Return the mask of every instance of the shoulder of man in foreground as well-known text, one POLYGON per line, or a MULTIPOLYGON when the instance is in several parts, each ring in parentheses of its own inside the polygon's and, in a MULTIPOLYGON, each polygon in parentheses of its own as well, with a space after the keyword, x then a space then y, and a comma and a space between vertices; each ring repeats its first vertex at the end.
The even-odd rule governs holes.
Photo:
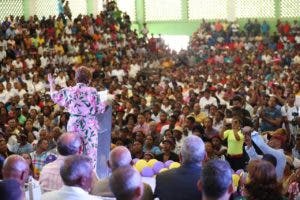
POLYGON ((110 189, 109 184, 109 178, 105 178, 105 179, 100 180, 96 182, 92 188, 91 192, 90 193, 90 194, 95 195, 97 195, 105 197, 112 197, 114 196, 110 189))

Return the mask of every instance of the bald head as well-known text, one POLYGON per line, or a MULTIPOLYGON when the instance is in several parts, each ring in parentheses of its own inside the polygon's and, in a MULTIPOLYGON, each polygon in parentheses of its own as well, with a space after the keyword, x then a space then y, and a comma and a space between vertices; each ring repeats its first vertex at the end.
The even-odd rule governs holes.
POLYGON ((113 170, 114 170, 120 167, 123 167, 131 165, 132 159, 130 151, 125 147, 123 146, 119 146, 115 148, 110 152, 109 161, 109 167, 113 170))
POLYGON ((72 133, 63 133, 59 138, 57 142, 57 149, 60 155, 66 156, 73 155, 77 154, 79 152, 81 145, 81 141, 80 137, 76 134, 72 133))
POLYGON ((28 178, 29 172, 29 168, 28 164, 24 158, 18 155, 12 155, 8 157, 7 157, 4 163, 2 170, 3 178, 4 180, 9 179, 14 179, 18 181, 23 187, 28 178))
POLYGON ((117 200, 126 200, 141 199, 143 192, 143 186, 141 177, 138 171, 133 168, 134 167, 128 166, 126 167, 121 167, 115 170, 112 174, 109 180, 109 184, 111 189, 117 200))

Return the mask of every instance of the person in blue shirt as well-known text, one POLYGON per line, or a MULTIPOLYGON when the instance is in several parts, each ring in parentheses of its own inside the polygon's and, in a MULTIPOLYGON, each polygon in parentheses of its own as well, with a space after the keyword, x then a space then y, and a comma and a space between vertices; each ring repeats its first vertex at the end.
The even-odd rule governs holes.
POLYGON ((264 36, 265 36, 269 33, 270 27, 268 23, 264 20, 261 26, 261 31, 263 35, 264 36))
POLYGON ((246 143, 245 149, 250 159, 250 160, 257 159, 261 158, 257 153, 253 145, 253 143, 261 150, 263 154, 268 154, 273 155, 276 159, 277 163, 276 166, 276 170, 277 180, 281 180, 283 177, 284 170, 286 165, 286 157, 282 148, 284 141, 285 140, 283 136, 279 134, 273 134, 268 143, 268 145, 259 134, 258 132, 254 131, 253 131, 251 127, 245 127, 241 130, 245 136, 245 145, 246 143))
POLYGON ((275 131, 276 129, 281 128, 282 121, 282 117, 280 109, 276 108, 277 100, 275 96, 271 96, 268 102, 268 106, 262 109, 259 116, 261 120, 260 126, 261 132, 271 131, 275 131))

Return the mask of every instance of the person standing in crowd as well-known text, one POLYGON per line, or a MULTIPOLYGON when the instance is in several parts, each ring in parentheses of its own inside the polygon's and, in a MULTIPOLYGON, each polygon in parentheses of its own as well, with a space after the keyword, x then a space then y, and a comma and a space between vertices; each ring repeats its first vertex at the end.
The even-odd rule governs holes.
POLYGON ((274 131, 279 128, 281 128, 282 121, 282 117, 280 109, 277 108, 277 101, 275 96, 271 96, 269 99, 268 104, 268 106, 263 108, 259 114, 259 117, 261 120, 260 126, 261 132, 270 131, 274 131))
POLYGON ((276 159, 276 170, 277 180, 281 180, 283 177, 284 170, 286 165, 286 157, 282 148, 283 145, 285 140, 281 134, 273 134, 268 142, 268 144, 266 144, 262 137, 259 135, 257 131, 253 131, 251 127, 245 127, 241 130, 245 136, 245 145, 246 143, 245 149, 251 160, 259 158, 258 157, 258 155, 253 145, 253 143, 261 150, 263 154, 269 154, 275 157, 276 159))
POLYGON ((220 136, 223 140, 226 139, 228 144, 227 153, 227 159, 231 166, 233 170, 235 170, 244 169, 246 160, 244 156, 243 149, 244 140, 244 136, 241 131, 240 119, 237 117, 233 117, 231 118, 231 122, 226 122, 226 120, 225 119, 224 125, 221 131, 220 132, 220 136), (231 128, 226 127, 226 124, 231 126, 231 128))
POLYGON ((76 86, 64 88, 59 91, 56 91, 54 81, 51 74, 49 74, 48 79, 50 86, 50 92, 52 100, 56 103, 66 108, 70 114, 70 118, 68 123, 67 132, 73 132, 79 134, 83 141, 83 154, 89 157, 94 168, 96 167, 96 162, 99 126, 98 122, 96 118, 96 114, 100 113, 104 113, 106 105, 105 103, 101 102, 96 89, 88 86, 90 82, 92 77, 91 73, 87 67, 81 67, 76 70, 75 79, 77 83, 76 86))

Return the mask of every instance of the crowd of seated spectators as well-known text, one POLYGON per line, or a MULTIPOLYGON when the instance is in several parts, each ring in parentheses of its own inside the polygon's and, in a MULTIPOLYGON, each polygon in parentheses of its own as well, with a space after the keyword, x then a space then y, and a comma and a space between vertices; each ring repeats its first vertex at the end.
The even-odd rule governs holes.
MULTIPOLYGON (((177 53, 168 48, 161 37, 149 36, 146 23, 140 33, 130 29, 131 23, 129 16, 118 9, 115 1, 108 1, 104 10, 96 16, 81 15, 71 20, 63 14, 40 19, 36 15, 29 18, 9 16, 1 23, 0 38, 0 154, 4 159, 13 154, 21 155, 28 163, 30 177, 38 183, 40 173, 45 165, 54 161, 60 156, 56 149, 58 137, 66 131, 69 114, 51 101, 47 73, 55 74, 56 89, 74 85, 75 70, 82 65, 89 67, 93 73, 91 85, 99 91, 107 89, 113 96, 112 149, 122 145, 128 148, 133 159, 156 159, 163 162, 170 160, 181 161, 181 152, 184 141, 189 135, 196 135, 204 141, 207 155, 203 162, 211 160, 226 160, 233 171, 249 170, 255 160, 271 156, 276 163, 266 169, 274 167, 276 185, 271 174, 270 179, 276 191, 280 188, 282 196, 287 196, 293 199, 300 195, 299 189, 300 145, 299 131, 300 127, 300 24, 297 20, 292 23, 277 21, 276 32, 270 34, 270 25, 265 21, 261 23, 256 20, 250 20, 241 28, 237 22, 218 21, 214 22, 203 21, 198 29, 191 37, 188 49, 177 53)), ((257 199, 253 185, 246 181, 240 181, 235 192, 236 196, 244 196, 243 187, 248 193, 247 199, 257 199)))

